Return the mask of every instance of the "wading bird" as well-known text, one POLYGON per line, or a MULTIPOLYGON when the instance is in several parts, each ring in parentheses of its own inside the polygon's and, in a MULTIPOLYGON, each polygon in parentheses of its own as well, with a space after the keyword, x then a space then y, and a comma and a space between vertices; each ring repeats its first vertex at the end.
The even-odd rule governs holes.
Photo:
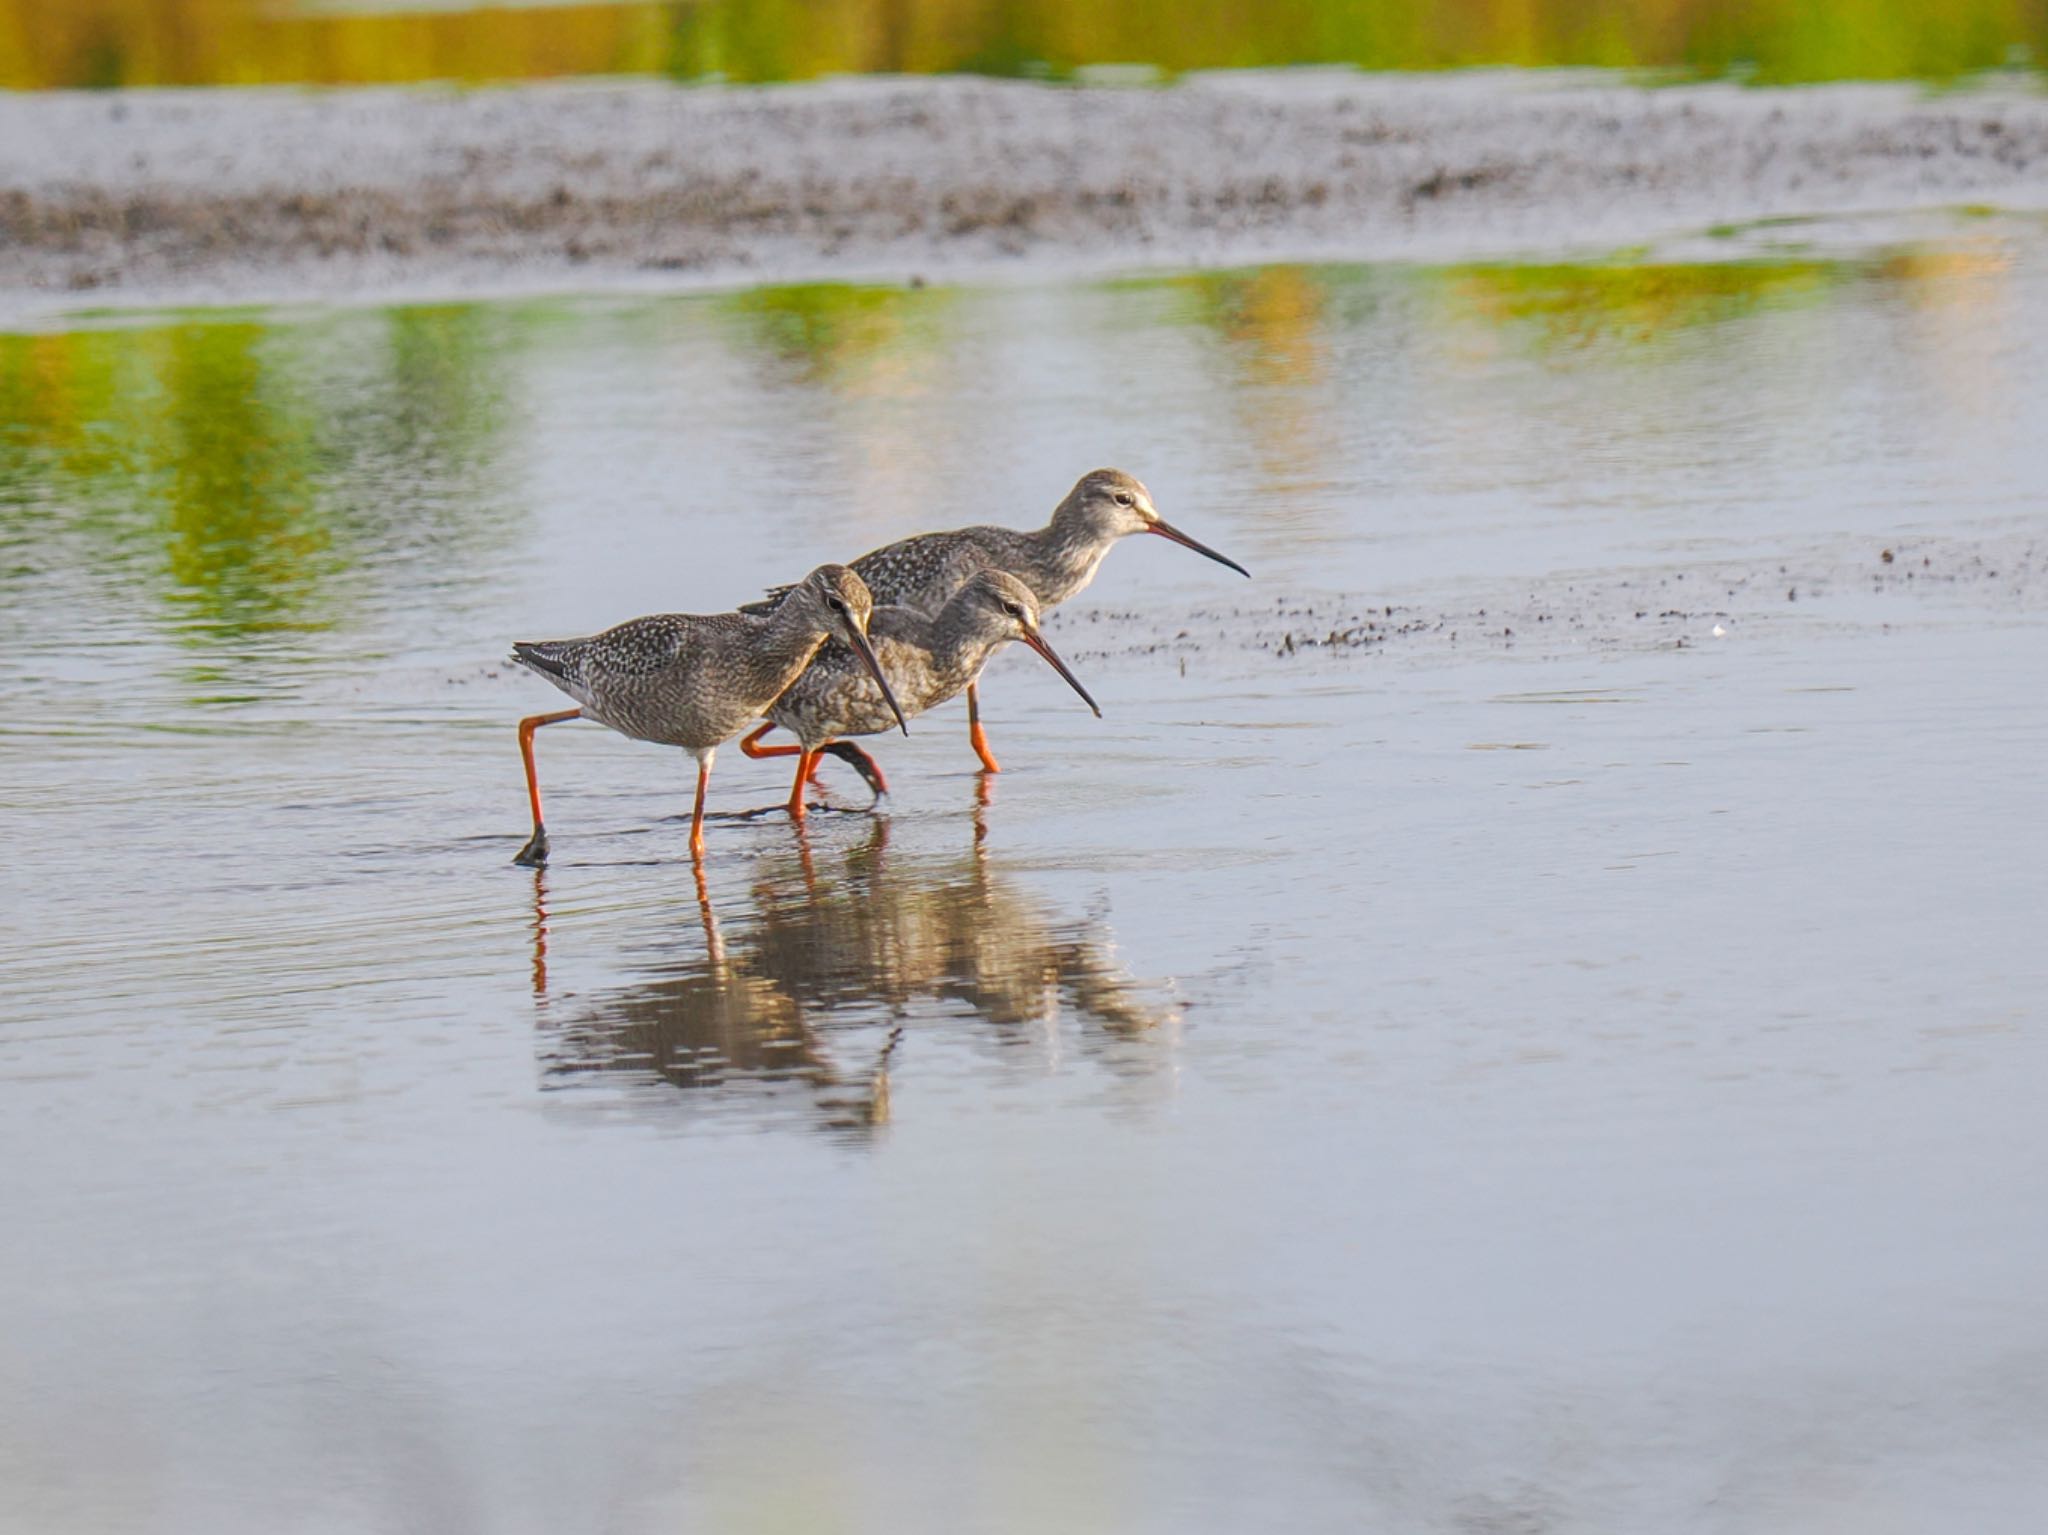
MULTIPOLYGON (((1014 575, 986 568, 972 575, 932 618, 910 606, 877 606, 868 629, 881 675, 893 686, 904 713, 915 715, 944 702, 973 685, 990 656, 1005 643, 1018 640, 1041 655, 1099 716, 1101 711, 1087 691, 1038 631, 1040 607, 1030 588, 1014 575)), ((891 725, 890 703, 851 651, 829 645, 767 712, 768 723, 741 741, 741 749, 751 757, 798 756, 797 770, 787 807, 792 819, 803 820, 805 788, 821 753, 845 737, 886 731, 891 725), (779 726, 798 738, 799 746, 760 747, 759 736, 779 726)), ((886 782, 871 758, 849 756, 877 794, 886 792, 886 782)))
MULTIPOLYGON (((1048 610, 1086 588, 1110 548, 1124 536, 1155 533, 1249 577, 1243 566, 1168 524, 1156 511, 1148 490, 1137 478, 1117 469, 1100 469, 1083 476, 1059 505, 1045 528, 1023 531, 987 525, 918 535, 879 548, 854 561, 851 568, 866 582, 878 604, 908 606, 933 614, 977 571, 991 567, 1015 575, 1032 591, 1041 610, 1048 610)), ((967 684, 970 743, 986 772, 1000 772, 981 725, 977 685, 967 684)), ((860 766, 872 785, 880 774, 862 749, 848 744, 838 754, 860 766)), ((743 611, 769 612, 790 588, 781 588, 743 611)))
POLYGON ((583 716, 633 738, 686 749, 697 761, 698 775, 690 842, 692 856, 702 858, 705 791, 717 747, 759 716, 801 675, 828 638, 843 642, 873 678, 882 700, 907 735, 907 723, 869 645, 867 629, 874 602, 861 578, 842 565, 824 565, 810 574, 767 614, 741 612, 710 615, 669 614, 638 618, 587 638, 514 644, 512 658, 576 699, 580 708, 523 719, 518 728, 533 817, 533 833, 514 861, 534 867, 545 862, 549 850, 533 753, 533 732, 543 726, 583 716))

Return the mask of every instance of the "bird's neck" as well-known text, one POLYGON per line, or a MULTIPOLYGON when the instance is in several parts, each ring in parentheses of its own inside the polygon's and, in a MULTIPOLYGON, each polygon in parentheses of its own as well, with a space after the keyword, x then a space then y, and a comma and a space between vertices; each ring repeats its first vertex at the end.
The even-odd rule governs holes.
POLYGON ((936 619, 906 605, 877 607, 868 630, 881 665, 905 706, 918 711, 959 691, 973 677, 971 673, 956 674, 963 661, 955 654, 957 647, 950 637, 953 626, 948 623, 949 608, 936 619))
POLYGON ((756 691, 762 691, 771 700, 785 690, 804 670, 828 637, 828 631, 802 606, 786 600, 761 620, 757 643, 747 648, 746 653, 756 691))
POLYGON ((1066 600, 1090 582, 1116 538, 1065 523, 1057 516, 1044 528, 1027 535, 1032 557, 1032 570, 1014 572, 1026 576, 1042 605, 1052 605, 1066 600))
POLYGON ((936 697, 950 697, 976 678, 992 652, 1001 642, 1001 636, 992 636, 973 614, 949 610, 933 623, 927 647, 936 697))

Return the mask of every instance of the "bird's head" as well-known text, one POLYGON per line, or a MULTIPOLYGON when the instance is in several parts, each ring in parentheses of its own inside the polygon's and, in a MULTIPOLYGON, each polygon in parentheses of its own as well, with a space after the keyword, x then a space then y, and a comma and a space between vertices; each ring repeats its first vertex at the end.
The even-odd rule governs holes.
POLYGON ((1077 542, 1096 543, 1140 533, 1156 534, 1248 576, 1248 570, 1175 528, 1160 516, 1146 486, 1132 475, 1118 469, 1099 469, 1081 477, 1054 514, 1054 527, 1077 542))
POLYGON ((906 736, 908 724, 870 643, 867 632, 874 605, 869 588, 857 573, 843 565, 829 564, 812 571, 792 594, 807 605, 819 631, 848 645, 857 654, 875 681, 906 736))
POLYGON ((1017 640, 1033 650, 1051 665, 1098 717, 1102 714, 1098 704, 1039 632, 1040 606, 1032 590, 1018 578, 1001 570, 985 569, 973 576, 952 601, 970 611, 976 632, 997 642, 1017 640))

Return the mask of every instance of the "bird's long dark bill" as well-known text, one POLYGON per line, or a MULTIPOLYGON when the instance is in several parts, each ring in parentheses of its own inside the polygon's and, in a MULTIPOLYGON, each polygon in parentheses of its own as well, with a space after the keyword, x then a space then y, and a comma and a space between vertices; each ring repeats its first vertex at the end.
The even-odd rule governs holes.
POLYGON ((1198 541, 1162 520, 1155 520, 1148 526, 1147 531, 1164 537, 1250 578, 1250 572, 1234 561, 1198 541))
POLYGON ((877 683, 882 695, 897 719, 902 732, 907 736, 908 732, 907 721, 866 636, 848 624, 848 632, 855 650, 877 683))
POLYGON ((1027 630, 1021 636, 1022 642, 1031 648, 1049 663, 1086 703, 1097 717, 1101 718, 1101 710, 1085 688, 1039 633, 1027 630))

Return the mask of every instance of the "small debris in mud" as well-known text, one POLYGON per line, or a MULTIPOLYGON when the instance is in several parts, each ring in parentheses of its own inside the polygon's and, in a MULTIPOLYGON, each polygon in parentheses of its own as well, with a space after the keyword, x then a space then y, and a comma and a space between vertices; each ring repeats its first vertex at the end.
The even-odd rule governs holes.
POLYGON ((241 300, 399 292, 461 280, 472 293, 570 277, 580 290, 665 274, 678 286, 742 277, 893 277, 913 288, 948 273, 1038 258, 1122 271, 1135 263, 1228 265, 1272 254, 1331 260, 1431 259, 1625 245, 1728 222, 1891 208, 1896 218, 1946 218, 1959 202, 2031 205, 2048 148, 2048 103, 2022 90, 1931 97, 1908 85, 1834 93, 1586 83, 1565 91, 1474 77, 1280 79, 1254 75, 1190 80, 1159 90, 1096 90, 982 79, 878 79, 697 91, 631 80, 503 87, 479 93, 389 90, 142 92, 109 105, 91 92, 0 93, 0 307, 76 288, 144 302, 231 289, 241 300), (1999 127, 1994 154, 1971 129, 1987 120, 1999 127))
POLYGON ((1191 611, 1167 641, 1156 640, 1160 621, 1124 611, 1097 609, 1063 614, 1063 621, 1109 626, 1133 634, 1131 643, 1103 645, 1094 656, 1175 653, 1184 669, 1186 655, 1234 646, 1288 661, 1319 655, 1335 659, 1386 655, 1472 654, 1469 635, 1479 635, 1483 651, 1531 657, 1598 651, 1694 648, 1698 637, 1727 638, 1738 620, 1768 624, 1785 610, 1761 605, 1776 576, 1793 578, 1783 589, 1786 600, 1813 610, 1800 624, 1830 619, 1829 594, 1877 590, 1934 597, 1964 588, 2004 609, 2035 610, 2048 600, 2048 542, 2009 539, 1944 543, 1944 565, 1957 573, 1931 576, 1931 556, 1923 556, 1920 568, 1870 572, 1866 555, 1813 552, 1795 561, 1746 565, 1722 563, 1660 573, 1624 572, 1590 576, 1580 571, 1551 588, 1519 581, 1515 598, 1449 604, 1437 610, 1332 595, 1320 598, 1289 594, 1267 609, 1211 606, 1191 611), (1728 607, 1639 607, 1632 598, 1644 586, 1674 583, 1680 579, 1730 595, 1728 607))

